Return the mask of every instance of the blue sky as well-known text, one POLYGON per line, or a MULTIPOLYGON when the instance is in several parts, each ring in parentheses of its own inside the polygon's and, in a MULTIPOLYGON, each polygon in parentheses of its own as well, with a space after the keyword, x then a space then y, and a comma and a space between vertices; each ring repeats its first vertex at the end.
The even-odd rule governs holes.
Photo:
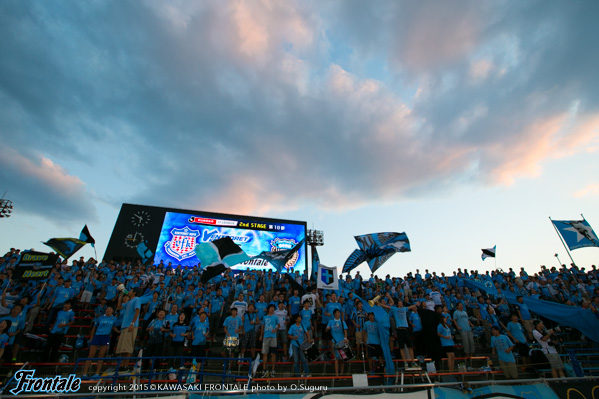
MULTIPOLYGON (((582 212, 593 227, 599 226, 599 159, 599 51, 595 51, 599 32, 595 19, 599 9, 597 2, 528 1, 482 2, 336 1, 4 1, 0 3, 0 136, 0 189, 16 206, 12 218, 0 221, 2 247, 43 248, 41 241, 58 236, 76 236, 87 222, 102 257, 122 202, 303 220, 325 232, 325 245, 320 251, 322 263, 341 266, 356 246, 352 236, 379 231, 405 231, 411 239, 412 252, 395 255, 378 274, 404 274, 417 268, 449 273, 459 267, 486 271, 494 266, 493 260, 480 260, 480 249, 497 245, 497 267, 537 270, 540 265, 556 265, 555 252, 564 263, 568 258, 548 219, 577 219, 582 212)), ((574 250, 573 257, 582 267, 597 263, 599 248, 574 250)), ((91 248, 83 248, 81 255, 93 255, 91 248)))

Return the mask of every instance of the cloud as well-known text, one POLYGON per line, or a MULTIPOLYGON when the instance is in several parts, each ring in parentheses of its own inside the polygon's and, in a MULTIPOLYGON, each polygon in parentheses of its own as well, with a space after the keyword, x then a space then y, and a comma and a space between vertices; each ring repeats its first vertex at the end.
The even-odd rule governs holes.
POLYGON ((594 184, 590 184, 582 189, 573 193, 573 196, 577 198, 581 198, 591 196, 595 196, 599 195, 599 183, 592 183, 594 184))
MULTIPOLYGON (((11 56, 0 59, 0 136, 28 168, 17 169, 26 181, 49 181, 37 169, 46 169, 75 188, 72 198, 84 198, 88 190, 114 185, 121 201, 191 208, 259 213, 280 212, 311 204, 327 209, 345 209, 375 202, 393 202, 409 196, 437 193, 466 184, 508 184, 523 176, 539 176, 543 160, 557 156, 570 156, 597 145, 599 54, 590 52, 599 29, 591 16, 598 7, 591 2, 565 7, 558 2, 496 3, 381 2, 377 7, 361 1, 330 3, 251 1, 232 1, 123 3, 117 14, 105 3, 70 3, 59 10, 40 1, 30 7, 18 2, 3 2, 0 16, 1 52, 11 56), (95 171, 85 174, 85 183, 72 176, 79 165, 95 171), (65 170, 40 159, 60 160, 65 170)), ((94 210, 81 201, 78 215, 89 215, 94 210)))
POLYGON ((31 159, 5 146, 0 146, 0 178, 8 191, 7 197, 13 201, 16 213, 24 212, 37 215, 52 221, 63 223, 78 221, 93 221, 97 218, 94 206, 84 184, 79 178, 70 175, 59 165, 44 157, 38 157, 31 159))

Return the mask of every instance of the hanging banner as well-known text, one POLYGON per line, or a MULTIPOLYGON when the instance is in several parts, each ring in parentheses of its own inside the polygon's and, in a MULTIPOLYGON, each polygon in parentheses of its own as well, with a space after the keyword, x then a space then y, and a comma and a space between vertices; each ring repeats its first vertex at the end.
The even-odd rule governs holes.
POLYGON ((13 279, 18 280, 43 280, 48 279, 53 268, 59 259, 59 255, 30 251, 26 251, 21 255, 21 259, 17 265, 13 274, 13 279))

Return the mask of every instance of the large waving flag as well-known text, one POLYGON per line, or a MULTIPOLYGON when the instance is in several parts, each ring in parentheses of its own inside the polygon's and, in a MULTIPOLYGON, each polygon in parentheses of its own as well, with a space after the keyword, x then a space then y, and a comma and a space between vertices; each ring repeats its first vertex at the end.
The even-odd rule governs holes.
POLYGON ((264 251, 259 254, 254 258, 259 258, 267 260, 278 271, 276 272, 280 272, 283 268, 298 252, 301 247, 304 243, 305 239, 301 239, 293 248, 287 250, 277 251, 270 251, 268 252, 264 251))
POLYGON ((79 240, 84 241, 87 243, 90 243, 93 248, 95 245, 95 240, 91 235, 87 226, 88 225, 85 225, 80 234, 79 240))
POLYGON ((227 236, 210 242, 202 243, 196 246, 195 250, 196 254, 200 260, 203 271, 201 277, 201 281, 205 283, 214 277, 220 274, 232 266, 250 259, 248 255, 236 244, 233 241, 230 237, 227 236))
POLYGON ((339 286, 338 285, 338 275, 336 267, 327 267, 321 263, 319 266, 318 271, 317 288, 319 289, 338 290, 339 286))
POLYGON ((398 252, 407 252, 411 251, 409 240, 405 232, 400 233, 390 232, 385 232, 381 233, 373 233, 354 237, 359 247, 359 249, 352 252, 346 261, 343 268, 343 273, 348 273, 364 261, 367 261, 372 272, 377 270, 392 256, 398 252))
POLYGON ((66 260, 69 258, 85 245, 86 245, 86 242, 78 239, 72 238, 52 238, 42 244, 49 246, 56 251, 56 252, 66 260))
POLYGON ((481 255, 483 262, 487 257, 491 257, 495 258, 496 256, 496 244, 493 248, 483 249, 482 250, 482 255, 481 255))
POLYGON ((570 250, 586 247, 599 247, 599 241, 597 236, 588 222, 584 219, 582 220, 552 220, 552 222, 558 232, 562 236, 563 240, 570 250))

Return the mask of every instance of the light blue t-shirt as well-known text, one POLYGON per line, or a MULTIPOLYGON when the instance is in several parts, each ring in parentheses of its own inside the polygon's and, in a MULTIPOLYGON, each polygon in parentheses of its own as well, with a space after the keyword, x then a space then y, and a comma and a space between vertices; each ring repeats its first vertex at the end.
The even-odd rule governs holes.
POLYGON ((515 323, 510 321, 507 325, 507 329, 511 334, 514 338, 516 340, 520 343, 526 343, 526 339, 524 334, 523 332, 523 328, 521 324, 517 322, 515 323))
POLYGON ((272 338, 276 337, 276 329, 278 329, 279 320, 277 316, 273 315, 266 315, 263 320, 264 328, 264 337, 267 338, 272 338), (273 329, 275 329, 275 332, 272 332, 273 329))
POLYGON ((288 333, 289 335, 298 337, 297 340, 293 340, 291 343, 292 346, 295 346, 300 347, 304 341, 305 339, 305 331, 303 327, 302 328, 301 323, 299 327, 297 324, 294 324, 289 328, 288 333))
POLYGON ((204 345, 206 342, 206 337, 207 336, 203 335, 209 331, 209 323, 207 319, 203 322, 199 321, 194 324, 193 332, 194 334, 194 338, 192 344, 193 345, 204 345))
POLYGON ((453 314, 453 317, 456 323, 461 329, 461 331, 472 331, 469 321, 468 315, 467 312, 463 311, 456 310, 453 314))
MULTIPOLYGON (((438 333, 444 336, 448 336, 451 337, 451 331, 449 327, 446 327, 442 325, 444 324, 439 324, 437 328, 437 333, 438 333)), ((454 341, 450 338, 446 338, 440 337, 441 343, 442 346, 445 347, 454 346, 454 341)))
POLYGON ((242 326, 242 321, 240 317, 238 316, 232 317, 234 316, 228 316, 225 320, 223 324, 223 326, 227 328, 227 330, 228 334, 232 337, 237 337, 240 335, 239 334, 236 330, 242 326))
POLYGON ((56 318, 56 321, 50 333, 57 334, 66 334, 69 328, 69 326, 60 327, 60 325, 64 323, 67 324, 74 321, 74 312, 71 310, 68 311, 60 310, 56 318))
POLYGON ((495 348, 499 359, 504 362, 510 362, 515 363, 515 358, 512 352, 506 353, 505 350, 514 345, 507 336, 503 335, 497 336, 491 336, 491 347, 495 348))
POLYGON ((367 334, 367 344, 376 345, 380 345, 380 339, 377 322, 374 322, 366 321, 364 324, 364 328, 367 334))
POLYGON ((103 315, 96 319, 95 325, 97 326, 95 334, 98 335, 110 335, 113 327, 116 322, 116 316, 109 316, 103 315))
POLYGON ((330 332, 336 344, 337 343, 342 341, 346 338, 345 337, 344 331, 347 330, 347 326, 345 322, 340 319, 339 320, 333 319, 331 320, 330 320, 327 326, 331 328, 330 332))
MULTIPOLYGON (((121 328, 128 328, 131 324, 135 315, 135 311, 141 307, 139 298, 135 297, 129 301, 126 305, 121 326, 121 328)), ((134 323, 134 327, 138 327, 139 318, 138 316, 134 323)))

